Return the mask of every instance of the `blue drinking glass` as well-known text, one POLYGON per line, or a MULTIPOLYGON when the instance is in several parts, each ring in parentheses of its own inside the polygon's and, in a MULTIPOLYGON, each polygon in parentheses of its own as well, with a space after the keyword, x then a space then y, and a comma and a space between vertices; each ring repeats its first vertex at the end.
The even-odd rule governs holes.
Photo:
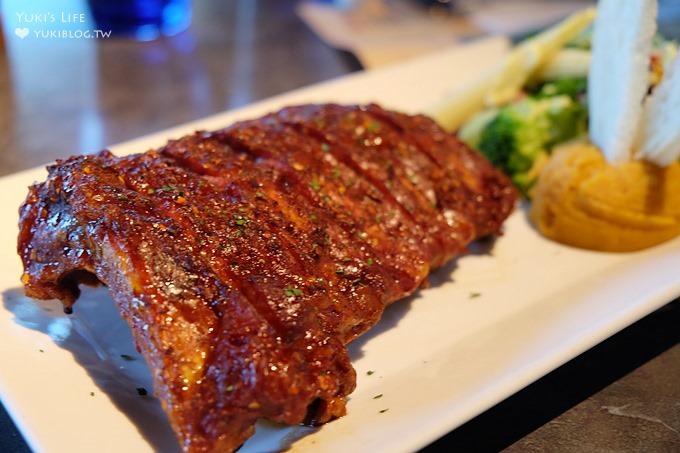
POLYGON ((111 30, 111 37, 122 36, 130 36, 141 41, 149 41, 162 36, 172 36, 186 29, 191 21, 191 0, 89 0, 90 9, 98 28, 105 32, 111 30))

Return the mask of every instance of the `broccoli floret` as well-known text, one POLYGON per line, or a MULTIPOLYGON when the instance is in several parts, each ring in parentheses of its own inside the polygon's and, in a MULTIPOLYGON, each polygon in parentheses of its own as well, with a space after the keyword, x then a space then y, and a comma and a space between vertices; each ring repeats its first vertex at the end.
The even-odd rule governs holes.
POLYGON ((478 148, 483 130, 488 126, 490 122, 494 120, 498 114, 498 108, 489 108, 478 113, 471 117, 466 123, 462 125, 458 132, 458 137, 469 146, 476 149, 478 148))
POLYGON ((538 172, 535 165, 545 160, 553 146, 570 139, 585 132, 587 128, 586 121, 587 112, 585 106, 566 95, 547 98, 536 98, 528 97, 502 108, 497 115, 482 131, 478 148, 492 163, 509 175, 517 187, 527 196, 529 190, 535 182, 538 172))
POLYGON ((528 90, 531 95, 536 98, 544 98, 553 97, 561 95, 566 95, 575 100, 579 101, 584 98, 587 88, 587 80, 584 76, 577 78, 564 78, 543 83, 529 88, 528 90))

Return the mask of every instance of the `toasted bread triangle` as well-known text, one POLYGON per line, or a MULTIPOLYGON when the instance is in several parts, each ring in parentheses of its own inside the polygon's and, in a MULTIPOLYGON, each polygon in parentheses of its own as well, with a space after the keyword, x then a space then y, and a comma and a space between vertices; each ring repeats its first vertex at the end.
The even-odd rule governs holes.
POLYGON ((593 56, 588 78, 589 86, 590 137, 592 142, 600 148, 608 160, 613 163, 625 162, 631 159, 642 112, 642 103, 648 89, 649 79, 648 67, 653 37, 656 31, 657 0, 644 0, 632 2, 622 2, 618 0, 599 0, 593 36, 593 56))
POLYGON ((643 109, 640 128, 638 151, 637 157, 647 160, 662 166, 666 166, 677 160, 680 154, 680 57, 676 56, 669 65, 662 81, 647 100, 643 109))

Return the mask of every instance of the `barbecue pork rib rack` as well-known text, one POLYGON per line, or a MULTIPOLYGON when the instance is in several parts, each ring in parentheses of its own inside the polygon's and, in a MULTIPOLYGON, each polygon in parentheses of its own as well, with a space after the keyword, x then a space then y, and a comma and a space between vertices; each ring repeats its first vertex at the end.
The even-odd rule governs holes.
POLYGON ((155 395, 160 399, 182 448, 187 452, 232 451, 253 434, 255 421, 261 417, 284 423, 323 423, 345 414, 345 400, 355 387, 355 375, 345 346, 377 322, 386 306, 424 286, 428 273, 464 251, 472 240, 499 232, 517 197, 508 179, 428 118, 391 112, 376 106, 305 105, 290 108, 213 132, 197 132, 141 154, 115 158, 108 150, 95 155, 73 157, 50 166, 47 181, 33 185, 20 211, 19 250, 25 269, 22 279, 29 297, 61 300, 68 312, 79 295, 78 284, 105 284, 109 290, 153 374, 155 395))

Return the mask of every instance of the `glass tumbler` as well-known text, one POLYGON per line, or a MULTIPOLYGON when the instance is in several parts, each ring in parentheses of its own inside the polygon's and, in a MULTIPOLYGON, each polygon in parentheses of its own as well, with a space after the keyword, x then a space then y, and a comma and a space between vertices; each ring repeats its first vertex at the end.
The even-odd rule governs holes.
POLYGON ((191 0, 88 0, 92 15, 98 28, 104 31, 111 31, 111 36, 129 36, 141 41, 150 41, 162 36, 172 36, 186 29, 191 21, 191 0))

